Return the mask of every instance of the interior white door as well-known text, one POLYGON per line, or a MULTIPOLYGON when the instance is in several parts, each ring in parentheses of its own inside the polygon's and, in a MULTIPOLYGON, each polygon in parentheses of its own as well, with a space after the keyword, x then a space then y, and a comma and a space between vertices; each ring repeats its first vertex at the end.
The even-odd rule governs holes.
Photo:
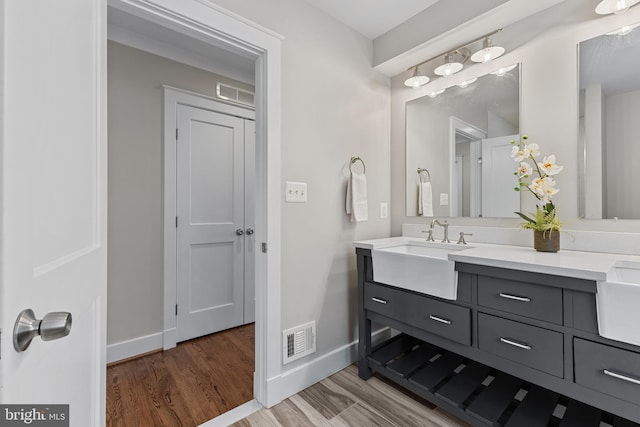
POLYGON ((244 219, 244 147, 245 135, 243 119, 189 106, 179 105, 177 111, 178 132, 177 153, 177 279, 178 296, 177 319, 178 341, 183 341, 243 324, 244 306, 244 257, 246 233, 244 219))
POLYGON ((482 217, 498 217, 503 218, 517 216, 514 212, 520 210, 520 193, 514 190, 518 183, 513 174, 518 166, 511 156, 512 146, 510 142, 519 139, 518 135, 506 136, 486 139, 482 140, 482 217))
MULTIPOLYGON (((21 404, 26 410, 37 405, 69 404, 71 426, 101 426, 105 424, 106 208, 106 93, 102 84, 106 63, 104 36, 106 32, 106 2, 99 0, 67 0, 63 1, 1 1, 2 21, 2 99, 2 210, 0 303, 2 335, 0 366, 1 374, 0 402, 4 404, 21 404), (48 342, 36 336, 26 350, 19 352, 14 349, 12 334, 17 316, 24 309, 32 309, 39 320, 50 311, 71 312, 73 321, 69 336, 48 342)), ((0 420, 7 414, 2 410, 0 420)))

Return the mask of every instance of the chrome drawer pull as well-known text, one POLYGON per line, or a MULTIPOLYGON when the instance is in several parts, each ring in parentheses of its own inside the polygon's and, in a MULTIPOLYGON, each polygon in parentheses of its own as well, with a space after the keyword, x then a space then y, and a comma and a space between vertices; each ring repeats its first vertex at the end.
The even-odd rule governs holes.
POLYGON ((640 379, 636 378, 613 371, 612 370, 604 369, 603 372, 606 375, 625 381, 638 385, 640 385, 640 379))
POLYGON ((387 301, 379 298, 373 297, 370 298, 375 302, 382 304, 387 304, 387 301))
POLYGON ((532 300, 528 297, 523 297, 509 294, 503 293, 499 293, 499 296, 503 298, 508 299, 524 302, 529 302, 532 300))
POLYGON ((450 320, 438 317, 437 316, 429 315, 429 318, 432 320, 449 325, 453 322, 450 320))
POLYGON ((532 348, 530 345, 517 342, 506 338, 500 337, 500 341, 506 344, 514 346, 518 348, 524 349, 527 350, 531 350, 532 348))

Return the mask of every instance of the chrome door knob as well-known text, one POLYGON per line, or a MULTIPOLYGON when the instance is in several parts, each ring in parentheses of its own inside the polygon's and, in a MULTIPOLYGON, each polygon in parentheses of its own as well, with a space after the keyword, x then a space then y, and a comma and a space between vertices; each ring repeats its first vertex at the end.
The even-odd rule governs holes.
POLYGON ((244 230, 239 228, 239 229, 236 230, 236 235, 240 236, 244 234, 244 230))
POLYGON ((13 342, 15 350, 19 352, 25 351, 29 346, 33 338, 39 335, 43 341, 49 341, 65 337, 70 333, 72 322, 72 317, 70 313, 64 312, 54 312, 46 314, 41 321, 36 318, 32 309, 25 309, 19 315, 14 326, 13 342))
POLYGON ((251 235, 254 234, 254 230, 251 228, 247 228, 246 233, 247 235, 251 235))

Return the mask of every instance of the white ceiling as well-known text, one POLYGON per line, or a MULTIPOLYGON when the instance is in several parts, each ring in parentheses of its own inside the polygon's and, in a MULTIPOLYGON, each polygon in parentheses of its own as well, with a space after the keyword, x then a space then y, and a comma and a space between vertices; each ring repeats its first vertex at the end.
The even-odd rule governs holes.
POLYGON ((372 40, 383 34, 439 1, 439 0, 326 0, 304 0, 308 3, 330 15, 372 40))

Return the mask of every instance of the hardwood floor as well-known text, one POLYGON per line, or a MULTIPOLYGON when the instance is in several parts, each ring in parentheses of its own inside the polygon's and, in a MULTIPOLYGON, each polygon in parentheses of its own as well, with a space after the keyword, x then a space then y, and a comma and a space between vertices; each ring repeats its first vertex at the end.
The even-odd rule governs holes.
POLYGON ((111 365, 107 369, 107 427, 125 427, 196 426, 244 403, 253 398, 254 346, 254 325, 250 324, 178 344, 176 348, 167 351, 155 353, 132 360, 111 365))
POLYGON ((347 368, 289 398, 269 409, 262 409, 234 424, 233 427, 295 427, 310 426, 333 427, 371 427, 375 426, 386 427, 468 427, 468 424, 444 412, 425 400, 378 377, 374 377, 365 382, 358 377, 356 365, 352 365, 347 368))

